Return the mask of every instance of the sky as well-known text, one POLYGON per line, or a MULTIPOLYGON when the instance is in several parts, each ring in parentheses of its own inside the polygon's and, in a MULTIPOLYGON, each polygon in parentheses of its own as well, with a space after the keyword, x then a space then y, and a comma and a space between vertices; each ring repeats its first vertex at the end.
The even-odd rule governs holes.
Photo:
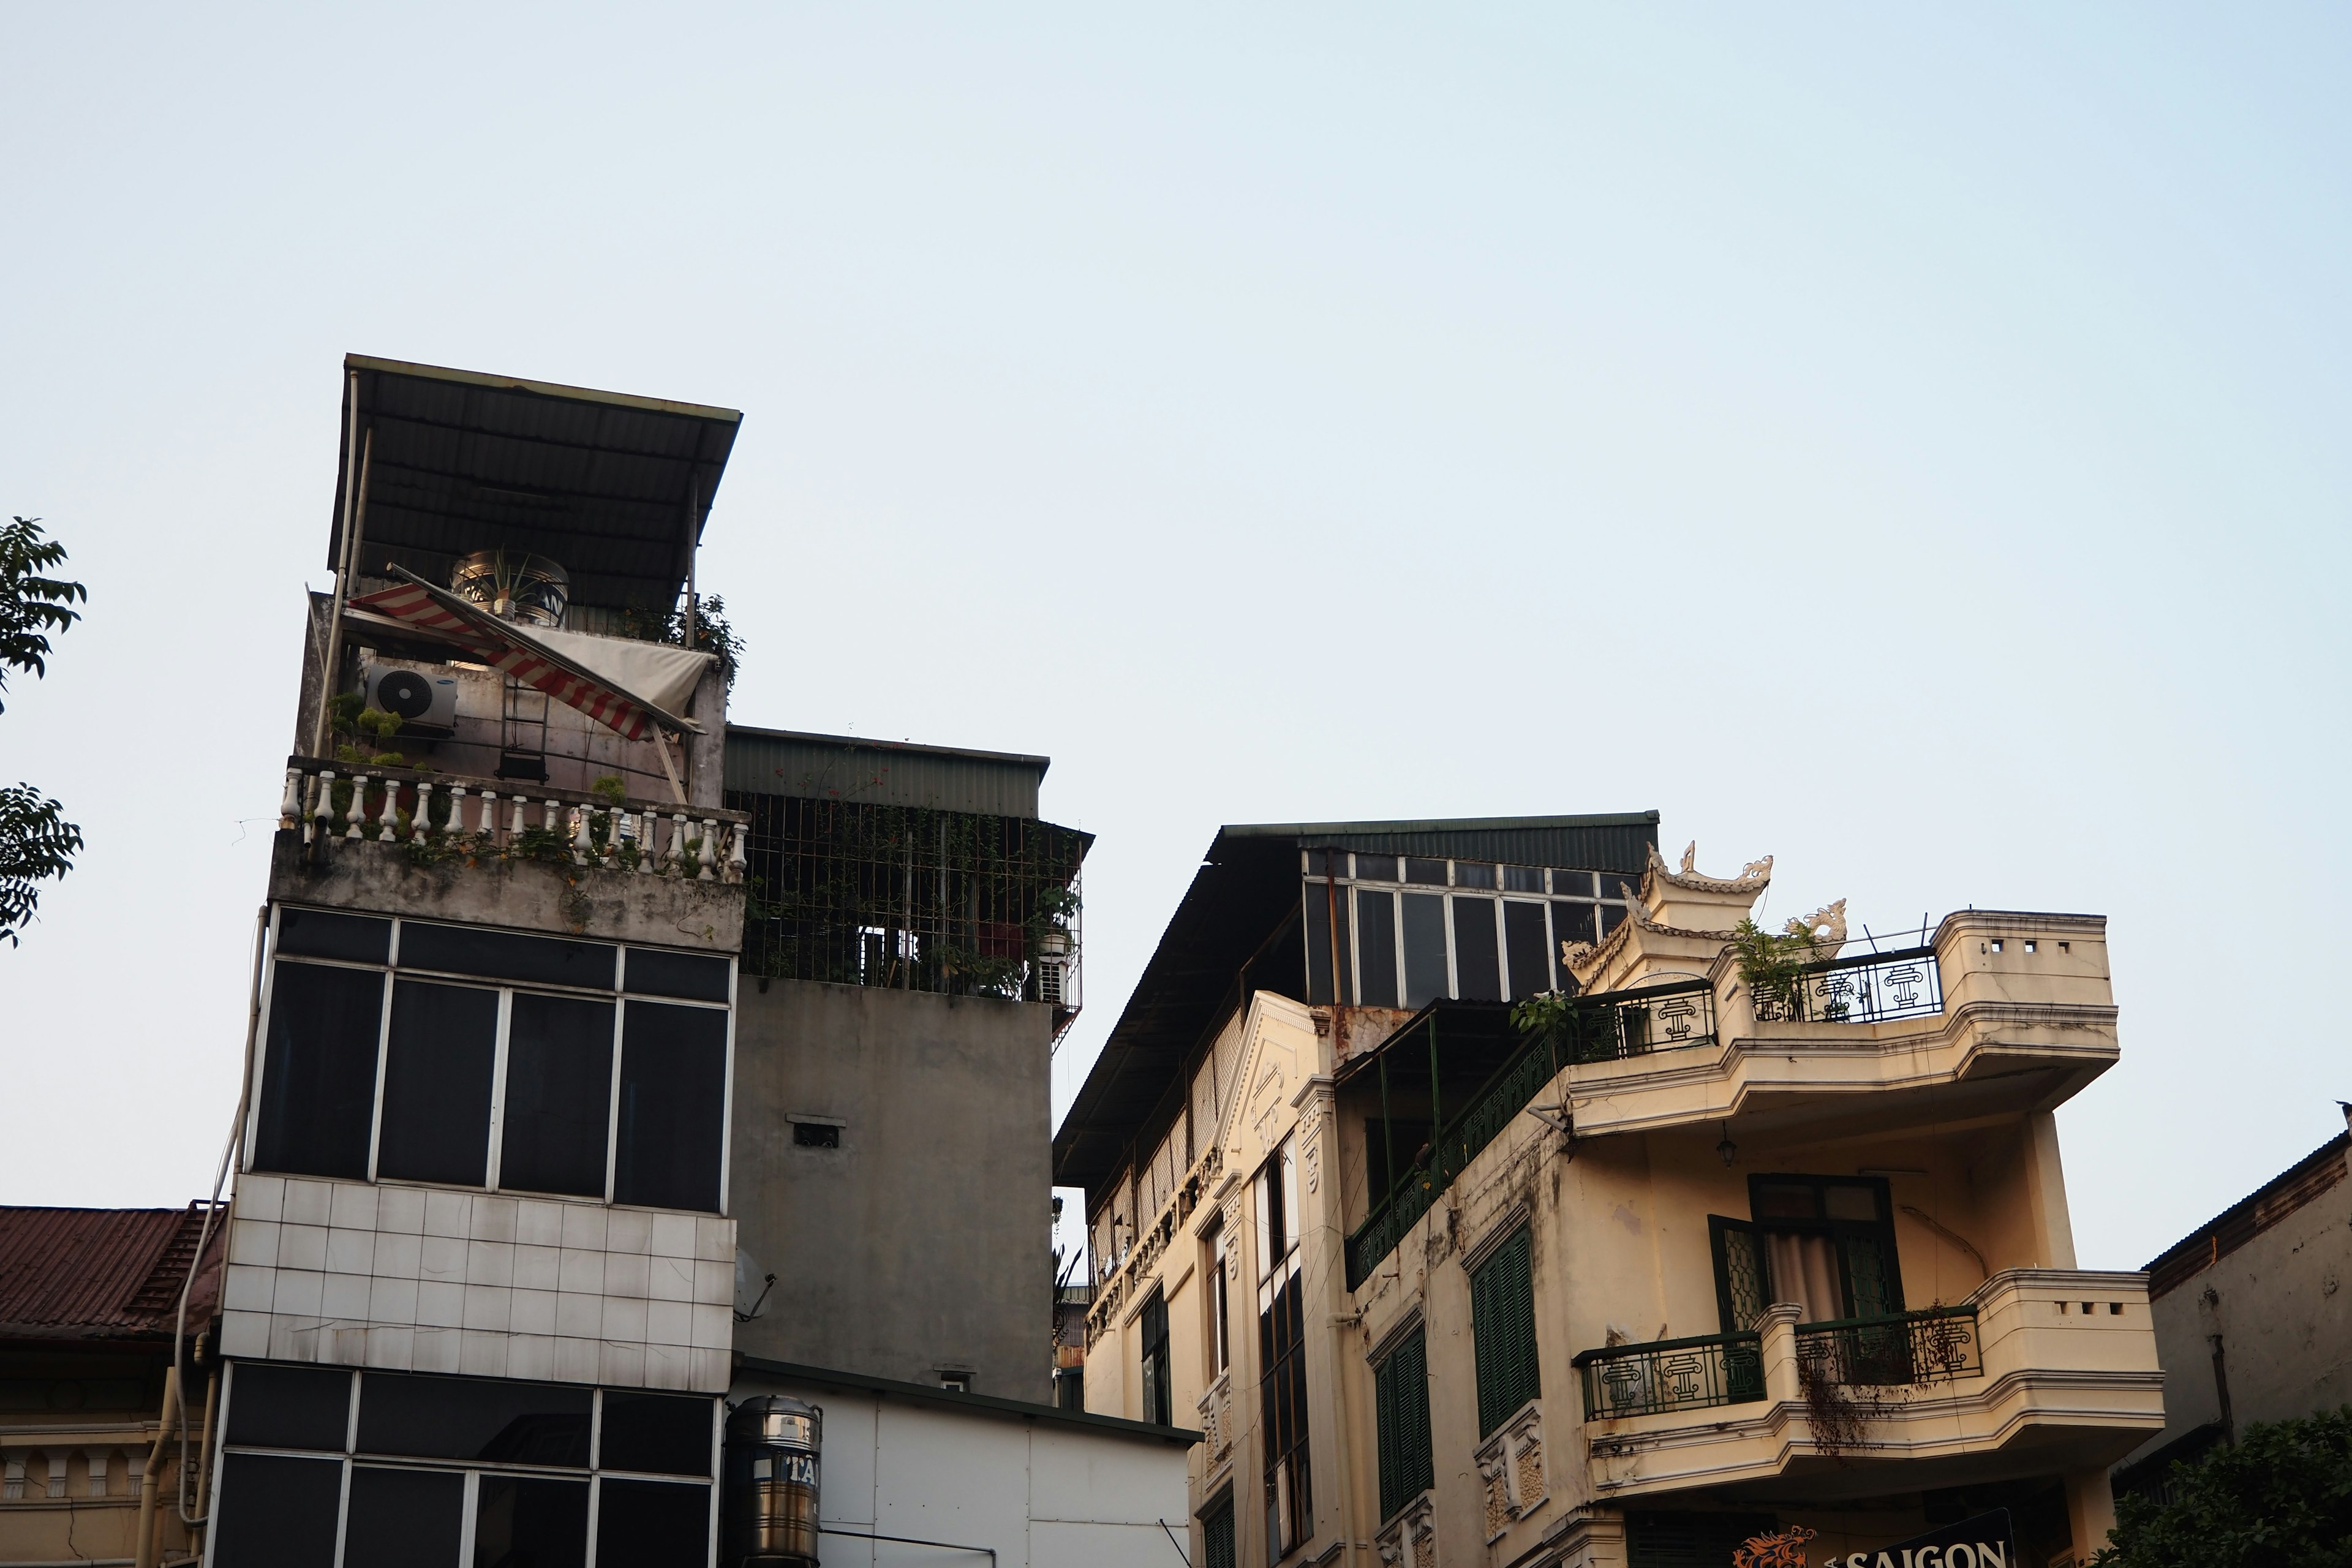
POLYGON ((12 8, 0 15, 0 512, 46 518, 91 595, 43 680, 8 683, 0 768, 63 799, 89 844, 0 973, 0 1203, 175 1205, 209 1190, 236 1098, 254 917, 292 727, 303 587, 327 588, 341 354, 355 352, 731 406, 746 415, 699 565, 749 646, 731 711, 753 724, 1051 755, 1045 812, 1098 836, 1086 875, 1085 1010, 1055 1060, 1060 1114, 1220 823, 1643 811, 1716 873, 1774 854, 1773 919, 1837 898, 1878 931, 1970 904, 2106 915, 2124 1057, 2058 1114, 2081 1263, 2131 1268, 2338 1131, 2352 1058, 2326 979, 2344 898, 2351 312, 2351 12, 2315 6, 873 6, 12 8))

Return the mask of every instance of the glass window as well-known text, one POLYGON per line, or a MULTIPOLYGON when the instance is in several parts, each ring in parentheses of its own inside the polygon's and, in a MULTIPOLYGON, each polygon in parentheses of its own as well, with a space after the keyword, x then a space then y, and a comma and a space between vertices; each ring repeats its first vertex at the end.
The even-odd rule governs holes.
POLYGON ((1490 865, 1458 860, 1454 865, 1454 887, 1493 889, 1496 885, 1496 868, 1490 865))
POLYGON ((1594 918, 1595 904, 1555 901, 1552 906, 1553 935, 1556 942, 1597 943, 1600 935, 1594 918))
POLYGON ((1538 893, 1545 892, 1545 871, 1539 868, 1518 866, 1504 866, 1502 869, 1504 889, 1507 891, 1538 893))
POLYGON ((1453 898, 1456 995, 1465 1000, 1498 1001, 1504 999, 1497 938, 1497 901, 1491 898, 1453 898))
POLYGON ((1404 1007, 1416 1009, 1450 994, 1444 896, 1433 894, 1402 894, 1402 898, 1404 957, 1404 1007))
POLYGON ((347 1439, 352 1375, 348 1371, 241 1362, 236 1364, 226 1426, 226 1442, 240 1446, 343 1451, 347 1439))
POLYGON ((1482 1440, 1540 1391, 1532 1298, 1530 1231, 1523 1226, 1471 1273, 1471 1292, 1476 1384, 1482 1440))
POLYGON ((730 963, 723 957, 633 947, 626 952, 625 988, 631 992, 714 1002, 730 1001, 730 963))
POLYGON ((1544 904, 1510 900, 1503 905, 1505 946, 1508 965, 1507 995, 1517 1001, 1552 988, 1550 957, 1546 934, 1546 912, 1544 904))
POLYGON ((1265 1447, 1266 1526, 1270 1557, 1280 1557, 1307 1539, 1312 1529, 1303 1300, 1296 1231, 1297 1193, 1294 1142, 1286 1139, 1254 1180, 1260 1271, 1258 1296, 1262 1429, 1265 1447))
POLYGON ((1419 1495, 1434 1486, 1424 1331, 1418 1326, 1375 1367, 1375 1404, 1380 1500, 1382 1521, 1392 1518, 1419 1495))
POLYGON ((1357 930, 1360 963, 1360 1001, 1366 1005, 1391 1007, 1398 1005, 1396 935, 1392 893, 1368 889, 1357 891, 1357 930))
POLYGON ((392 928, 390 920, 290 907, 280 907, 275 951, 281 955, 300 955, 377 964, 387 963, 392 928))
POLYGON ((373 1373, 363 1375, 358 1436, 360 1452, 428 1458, 489 1460, 539 1466, 587 1468, 592 1394, 587 1387, 373 1373))
POLYGON ((614 986, 616 949, 612 945, 474 928, 406 921, 401 926, 399 965, 527 983, 567 985, 609 990, 614 986))
POLYGON ((1398 881, 1398 863, 1395 856, 1370 855, 1359 853, 1355 857, 1355 869, 1357 880, 1398 881))
POLYGON ((1594 906, 1597 912, 1601 935, 1603 940, 1625 919, 1626 910, 1622 904, 1604 903, 1594 906))
POLYGON ((1230 1364, 1228 1270, 1228 1237, 1221 1224, 1213 1234, 1211 1268, 1208 1289, 1210 1310, 1210 1372, 1213 1379, 1226 1373, 1230 1364))
POLYGON ((1414 884, 1443 887, 1448 885, 1447 863, 1444 859, 1408 858, 1404 862, 1404 881, 1414 884))
POLYGON ((1596 897, 1594 874, 1589 871, 1555 868, 1551 872, 1552 892, 1556 895, 1584 899, 1596 897))
POLYGON ((639 1568, 702 1568, 709 1562, 710 1487, 703 1485, 605 1478, 599 1482, 597 1547, 598 1563, 639 1568))
POLYGON ((714 1406, 710 1399, 608 1391, 604 1397, 600 1436, 600 1464, 604 1468, 708 1478, 710 1474, 714 1406))
POLYGON ((1334 883, 1310 880, 1305 884, 1304 903, 1308 1003, 1321 1005, 1352 997, 1348 923, 1348 889, 1334 883), (1339 982, 1336 993, 1331 981, 1336 959, 1339 982))
POLYGON ((458 1568, 466 1479, 464 1473, 356 1466, 352 1471, 342 1568, 458 1568))
POLYGON ((382 1177, 478 1186, 486 1184, 492 1083, 495 1067, 499 994, 494 990, 403 980, 394 985, 376 1169, 382 1177))
POLYGON ((1307 876, 1317 879, 1329 878, 1344 879, 1349 877, 1349 857, 1347 851, 1319 848, 1306 850, 1304 862, 1307 876))
POLYGON ((1141 1420, 1163 1426, 1171 1425, 1171 1395, 1168 1314, 1164 1294, 1156 1289, 1145 1304, 1139 1319, 1139 1340, 1141 1420))
POLYGON ((485 1473, 478 1480, 474 1563, 478 1568, 586 1568, 588 1482, 485 1473))
POLYGON ((501 1116, 499 1186, 503 1189, 599 1197, 605 1192, 615 1005, 593 999, 517 994, 511 1005, 506 1086, 501 1116))
POLYGON ((366 1179, 384 979, 381 973, 281 962, 275 968, 263 1067, 255 1163, 257 1169, 352 1179, 366 1179))
POLYGON ((620 1203, 714 1212, 718 1211, 724 1126, 726 1015, 723 1011, 630 1000, 625 1008, 614 1196, 620 1203))
POLYGON ((319 1568, 334 1561, 343 1469, 341 1460, 235 1453, 226 1456, 211 1561, 215 1568, 319 1568))

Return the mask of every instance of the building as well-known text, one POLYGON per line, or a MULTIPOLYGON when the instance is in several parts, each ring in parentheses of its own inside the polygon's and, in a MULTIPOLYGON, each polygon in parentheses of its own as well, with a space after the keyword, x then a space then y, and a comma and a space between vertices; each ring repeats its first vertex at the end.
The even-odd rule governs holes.
POLYGON ((2116 1488, 2159 1493, 2171 1466, 2228 1441, 2247 1423, 2280 1421, 2352 1404, 2352 1295, 2343 1289, 2352 1271, 2352 1184, 2346 1181, 2352 1147, 2352 1106, 2345 1106, 2347 1130, 2168 1249, 2147 1266, 2154 1331, 2166 1380, 2166 1426, 2116 1469, 2116 1488))
POLYGON ((1809 952, 1738 954, 1734 929, 1769 884, 1769 858, 1723 879, 1662 863, 1650 816, 1223 827, 1055 1139, 1056 1181, 1085 1187, 1097 1268, 1085 1383, 1088 1409, 1150 1420, 1195 1415, 1206 1434, 1189 1479, 1196 1563, 1720 1564, 1743 1538, 1785 1526, 1815 1531, 1814 1560, 1875 1549, 1968 1516, 2005 1508, 2030 1568, 2084 1562, 2113 1520, 2105 1468, 2164 1423, 2145 1278, 2076 1268, 2052 1110, 2117 1059, 2101 918, 1968 910, 1913 934, 1848 941, 1842 905, 1805 918, 1809 952))
POLYGON ((182 1210, 0 1207, 0 1562, 135 1561, 141 1554, 139 1524, 147 1522, 150 1550, 184 1558, 192 1534, 183 1516, 195 1513, 204 1489, 204 1435, 217 1401, 219 1361, 206 1337, 218 1300, 224 1236, 208 1205, 200 1202, 182 1210), (184 1457, 170 1411, 184 1397, 196 1415, 184 1457), (180 1376, 170 1376, 175 1336, 181 1342, 180 1376))
MULTIPOLYGON (((734 641, 695 594, 695 552, 741 419, 734 411, 352 356, 347 361, 330 595, 312 595, 297 720, 257 947, 254 1016, 215 1342, 225 1363, 205 1553, 215 1566, 449 1563, 709 1564, 718 1552, 721 1427, 730 1394, 856 1380, 853 1404, 913 1386, 993 1402, 938 1408, 887 1471, 893 1497, 942 1526, 961 1518, 963 1467, 1002 1451, 1008 1421, 1059 1422, 1063 1450, 1116 1452, 1096 1521, 1157 1531, 1192 1434, 1055 1412, 1036 1320, 1049 1291, 1047 1058, 1077 1006, 1078 875, 1088 839, 1036 817, 1044 760, 729 726, 734 641)), ((827 1523, 852 1536, 827 1562, 875 1558, 878 1491, 827 1523)), ((865 1468, 898 1428, 868 1415, 865 1468)))

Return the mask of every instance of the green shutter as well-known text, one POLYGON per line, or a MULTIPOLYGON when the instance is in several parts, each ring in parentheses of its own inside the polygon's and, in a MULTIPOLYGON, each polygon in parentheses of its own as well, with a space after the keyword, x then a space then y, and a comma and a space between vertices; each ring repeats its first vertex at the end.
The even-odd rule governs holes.
POLYGON ((1428 1396, 1424 1331, 1418 1327, 1375 1368, 1375 1405, 1381 1517, 1384 1522, 1433 1485, 1433 1466, 1428 1396))
POLYGON ((1472 1275, 1471 1289, 1478 1398, 1482 1439, 1540 1391, 1532 1295, 1531 1237, 1524 1226, 1492 1253, 1472 1275))
POLYGON ((1753 1329, 1757 1318, 1769 1302, 1765 1255, 1754 1225, 1719 1215, 1707 1216, 1718 1301, 1720 1333, 1744 1332, 1753 1329))
POLYGON ((1229 1488, 1202 1517, 1203 1542, 1203 1568, 1236 1568, 1235 1514, 1232 1493, 1229 1488))

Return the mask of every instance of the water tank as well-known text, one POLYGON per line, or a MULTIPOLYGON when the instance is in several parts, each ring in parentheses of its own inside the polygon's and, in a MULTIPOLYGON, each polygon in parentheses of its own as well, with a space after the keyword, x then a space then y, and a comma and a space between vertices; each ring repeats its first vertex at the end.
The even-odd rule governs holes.
POLYGON ((749 1398, 730 1412, 725 1432, 721 1568, 814 1568, 819 1562, 818 1537, 822 1409, 784 1395, 749 1398))

